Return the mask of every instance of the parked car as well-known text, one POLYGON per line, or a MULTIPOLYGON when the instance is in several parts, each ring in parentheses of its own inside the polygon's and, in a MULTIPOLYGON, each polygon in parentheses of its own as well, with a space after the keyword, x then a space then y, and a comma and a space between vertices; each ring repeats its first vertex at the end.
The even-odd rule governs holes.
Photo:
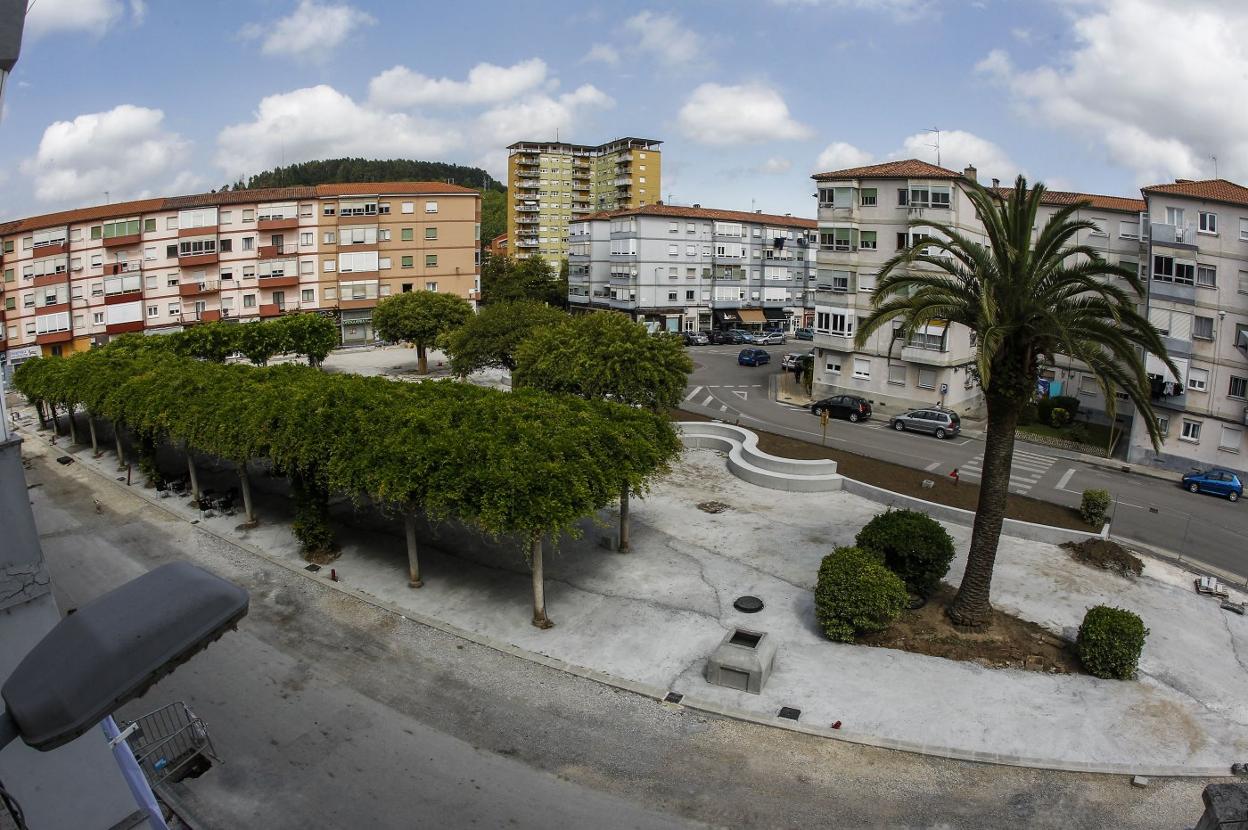
POLYGON ((738 343, 755 343, 756 333, 751 331, 740 329, 734 329, 732 330, 739 338, 738 343))
POLYGON ((741 342, 731 330, 713 330, 707 334, 711 344, 735 344, 741 342))
POLYGON ((738 364, 745 366, 760 366, 769 364, 770 360, 770 356, 768 352, 759 348, 747 348, 741 350, 738 356, 738 364))
POLYGON ((811 405, 811 412, 816 415, 821 415, 826 411, 830 417, 839 418, 844 418, 852 422, 869 419, 872 413, 871 405, 866 399, 859 396, 849 395, 839 395, 830 397, 817 401, 811 405))
POLYGON ((888 425, 899 432, 906 430, 931 433, 940 439, 956 436, 960 431, 960 418, 956 413, 938 408, 923 408, 909 411, 891 418, 888 425))
POLYGON ((705 332, 685 332, 683 336, 685 345, 689 346, 708 345, 711 341, 705 332))
POLYGON ((1214 468, 1209 470, 1192 472, 1182 477, 1182 486, 1193 493, 1203 492, 1225 496, 1229 501, 1236 502, 1243 494, 1243 485, 1238 475, 1226 469, 1214 468))
POLYGON ((799 360, 804 357, 813 357, 813 350, 806 352, 796 352, 786 353, 782 358, 781 364, 782 368, 788 371, 792 371, 796 366, 799 360))
POLYGON ((757 333, 754 337, 753 342, 762 345, 782 345, 786 343, 787 339, 784 333, 779 331, 765 331, 757 333))
POLYGON ((798 340, 813 341, 814 337, 814 332, 813 328, 799 328, 794 331, 794 338, 798 340))

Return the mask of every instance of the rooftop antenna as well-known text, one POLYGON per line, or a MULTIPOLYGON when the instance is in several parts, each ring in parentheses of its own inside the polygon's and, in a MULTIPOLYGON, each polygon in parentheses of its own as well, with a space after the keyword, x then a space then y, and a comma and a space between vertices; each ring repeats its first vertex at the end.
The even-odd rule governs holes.
POLYGON ((110 198, 110 191, 106 190, 104 192, 105 197, 105 201, 106 205, 111 203, 110 198))
POLYGON ((1216 155, 1212 155, 1211 158, 1213 162, 1214 168, 1214 178, 1217 179, 1218 177, 1218 161, 1216 155))
POLYGON ((933 144, 925 145, 936 149, 936 162, 937 166, 941 166, 941 159, 940 136, 941 132, 939 128, 929 128, 924 131, 931 133, 934 133, 935 143, 933 144))

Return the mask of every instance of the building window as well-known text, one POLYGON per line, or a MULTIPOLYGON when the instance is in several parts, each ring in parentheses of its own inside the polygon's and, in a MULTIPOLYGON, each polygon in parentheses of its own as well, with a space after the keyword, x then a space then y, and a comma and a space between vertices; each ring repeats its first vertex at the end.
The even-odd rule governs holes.
POLYGON ((888 367, 888 383, 891 384, 904 386, 906 379, 906 368, 905 364, 890 363, 888 367))
POLYGON ((413 256, 401 256, 401 268, 413 268, 413 256))
POLYGON ((1214 320, 1210 317, 1195 316, 1193 322, 1192 336, 1197 339, 1212 340, 1214 336, 1214 331, 1213 326, 1214 320))
POLYGON ((1182 430, 1181 439, 1185 441, 1194 442, 1199 442, 1201 430, 1201 423, 1184 419, 1182 423, 1182 430))
MULTIPOLYGON (((93 325, 100 325, 104 324, 105 316, 104 312, 93 312, 93 325)), ((172 314, 177 313, 172 308, 170 312, 172 314)))
POLYGON ((220 252, 232 252, 232 239, 226 238, 220 239, 220 252))
POLYGON ((414 229, 409 227, 410 228, 401 228, 401 241, 414 241, 414 229))
POLYGON ((255 237, 248 236, 242 238, 242 250, 247 251, 254 250, 255 241, 255 237))
POLYGON ((438 201, 425 201, 425 211, 427 214, 436 213, 438 212, 438 201))
POLYGON ((301 303, 314 303, 314 289, 301 289, 301 303))
POLYGON ((862 207, 876 206, 877 202, 877 188, 862 188, 860 191, 860 203, 862 207))
POLYGON ((830 374, 835 374, 839 375, 841 371, 841 364, 839 359, 828 359, 826 363, 826 371, 830 374))
POLYGON ((695 300, 695 290, 686 290, 685 295, 685 300, 691 302, 695 300))
POLYGON ((243 308, 253 308, 256 304, 255 300, 256 298, 254 294, 244 294, 243 297, 243 308))
POLYGON ((668 246, 668 256, 678 256, 679 252, 679 245, 672 244, 668 246))
POLYGON ((244 209, 242 212, 242 222, 248 223, 254 221, 254 209, 244 209))
POLYGON ((1229 379, 1228 397, 1240 399, 1248 399, 1248 378, 1233 376, 1229 379))
POLYGON ((677 301, 678 297, 678 291, 668 291, 668 301, 673 302, 677 301))
POLYGON ((1190 368, 1188 378, 1188 389, 1202 392, 1206 391, 1209 377, 1209 371, 1204 369, 1190 368))
POLYGON ((936 370, 929 368, 924 368, 920 367, 918 371, 918 387, 925 389, 934 389, 936 386, 936 370))
POLYGON ((414 212, 414 203, 410 201, 406 201, 401 203, 401 213, 406 214, 410 214, 414 212))
POLYGON ((438 254, 425 254, 425 267, 430 268, 437 267, 438 263, 438 254))
POLYGON ((438 237, 438 231, 437 227, 425 227, 425 240, 436 240, 438 237))
POLYGON ((669 233, 679 233, 679 222, 672 221, 674 222, 669 222, 669 233))
POLYGON ((147 316, 150 318, 159 317, 159 305, 149 305, 147 308, 147 316))
POLYGON ((1106 231, 1107 225, 1105 218, 1091 218, 1090 220, 1094 227, 1090 231, 1090 235, 1104 237, 1108 236, 1107 229, 1106 231))
POLYGON ((438 291, 438 283, 435 281, 425 282, 425 291, 435 293, 438 291))
POLYGON ((1198 265, 1196 271, 1196 285, 1203 287, 1216 287, 1216 267, 1211 265, 1198 265))
POLYGON ((1216 235, 1217 231, 1217 216, 1214 212, 1199 212, 1199 224, 1198 228, 1200 232, 1210 234, 1216 235))
POLYGON ((312 246, 314 243, 314 232, 304 232, 300 234, 300 246, 312 246))
POLYGON ((324 204, 323 207, 323 216, 332 216, 336 215, 336 206, 331 204, 324 204))
POLYGON ((1119 222, 1119 237, 1123 239, 1139 239, 1139 224, 1138 220, 1129 221, 1124 220, 1119 222))
POLYGON ((392 261, 390 257, 379 257, 378 264, 379 270, 389 270, 392 266, 392 261))
POLYGON ((870 363, 869 359, 859 358, 854 358, 853 367, 853 377, 860 379, 870 379, 870 363))
POLYGON ((1242 435, 1242 430, 1223 424, 1219 440, 1219 449, 1224 451, 1237 452, 1239 451, 1242 435))
POLYGON ((861 231, 860 236, 859 248, 863 250, 877 250, 877 231, 861 231))

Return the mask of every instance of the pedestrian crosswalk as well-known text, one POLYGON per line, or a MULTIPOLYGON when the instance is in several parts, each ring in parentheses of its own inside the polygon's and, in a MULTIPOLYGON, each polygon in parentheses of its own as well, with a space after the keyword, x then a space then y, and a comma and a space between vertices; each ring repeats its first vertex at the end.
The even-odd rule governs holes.
MULTIPOLYGON (((1009 489, 1014 493, 1027 494, 1051 468, 1058 459, 1015 448, 1014 452, 1009 489)), ((982 478, 983 457, 982 452, 960 468, 960 476, 977 479, 982 478)))

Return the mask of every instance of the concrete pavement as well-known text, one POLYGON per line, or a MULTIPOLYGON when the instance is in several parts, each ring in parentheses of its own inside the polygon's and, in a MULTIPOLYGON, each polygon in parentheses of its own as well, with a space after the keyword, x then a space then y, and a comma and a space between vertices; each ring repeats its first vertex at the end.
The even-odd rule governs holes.
MULTIPOLYGON (((1017 445, 1011 491, 1060 504, 1078 507, 1083 489, 1104 488, 1115 498, 1111 514, 1113 535, 1125 540, 1145 542, 1179 562, 1214 573, 1231 582, 1248 586, 1248 550, 1241 541, 1248 536, 1248 507, 1210 496, 1188 494, 1168 480, 1142 474, 1115 472, 1106 461, 1089 462, 1072 453, 1022 442, 1017 445)), ((741 347, 721 346, 691 347, 687 351, 696 364, 682 406, 694 412, 816 443, 822 439, 819 421, 805 409, 774 402, 768 392, 773 376, 780 374, 779 360, 787 351, 804 352, 810 344, 791 340, 788 345, 768 347, 774 362, 764 367, 739 367, 735 358, 741 347)), ((946 441, 909 433, 895 433, 886 427, 888 412, 877 408, 871 421, 857 424, 834 420, 828 424, 827 446, 946 476, 955 467, 972 479, 983 451, 982 439, 966 436, 946 441)))

